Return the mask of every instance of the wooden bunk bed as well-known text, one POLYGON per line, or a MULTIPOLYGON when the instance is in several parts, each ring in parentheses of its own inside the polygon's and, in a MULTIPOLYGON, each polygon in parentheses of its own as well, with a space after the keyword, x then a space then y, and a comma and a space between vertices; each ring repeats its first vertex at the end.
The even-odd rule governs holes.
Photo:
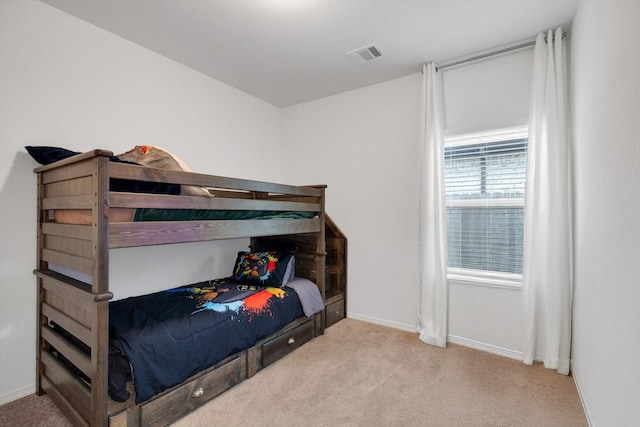
POLYGON ((38 177, 38 245, 36 274, 38 286, 37 377, 36 389, 39 394, 46 392, 74 425, 130 426, 169 424, 323 332, 325 327, 344 317, 346 294, 346 237, 325 214, 324 203, 325 186, 301 187, 158 169, 110 161, 114 154, 105 150, 92 150, 34 169, 38 177), (273 240, 295 242, 300 246, 296 256, 296 276, 305 277, 315 282, 328 309, 309 317, 299 317, 280 330, 193 376, 183 383, 138 404, 131 399, 121 403, 110 399, 108 394, 109 302, 113 297, 109 284, 109 252, 113 249, 233 238, 251 238, 251 247, 273 240), (311 217, 295 219, 191 220, 183 221, 119 222, 112 213, 120 209, 140 209, 144 208, 300 212, 314 213, 311 217), (147 194, 111 191, 109 183, 115 180, 176 184, 205 187, 215 198, 160 194, 147 194), (84 225, 56 222, 54 213, 63 210, 81 210, 90 214, 90 222, 84 225), (85 274, 91 279, 89 284, 51 270, 49 263, 85 274), (85 381, 60 361, 59 354, 84 375, 85 381), (89 354, 81 352, 73 341, 79 341, 90 349, 89 354), (65 329, 66 335, 51 327, 54 323, 65 329), (330 241, 329 264, 327 260, 326 236, 330 241))

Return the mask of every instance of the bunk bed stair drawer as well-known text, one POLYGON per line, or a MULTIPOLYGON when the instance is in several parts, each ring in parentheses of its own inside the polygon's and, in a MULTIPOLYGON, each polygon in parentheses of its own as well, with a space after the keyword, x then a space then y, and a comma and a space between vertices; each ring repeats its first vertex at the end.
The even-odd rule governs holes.
POLYGON ((242 381, 246 378, 246 352, 242 352, 229 360, 223 362, 222 366, 218 365, 205 374, 185 383, 180 385, 147 403, 141 405, 140 425, 166 425, 182 417, 242 381))
POLYGON ((341 298, 327 305, 325 310, 327 315, 325 317, 326 321, 326 327, 329 327, 345 317, 345 307, 344 300, 345 299, 341 298))
POLYGON ((315 327, 314 318, 308 318, 305 322, 293 329, 267 342, 262 345, 262 365, 264 368, 307 342, 314 338, 315 332, 315 327))

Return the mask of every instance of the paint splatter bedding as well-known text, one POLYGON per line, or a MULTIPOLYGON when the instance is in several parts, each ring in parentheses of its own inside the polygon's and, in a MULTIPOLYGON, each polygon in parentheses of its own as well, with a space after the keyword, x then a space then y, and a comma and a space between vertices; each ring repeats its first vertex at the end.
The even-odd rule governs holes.
POLYGON ((142 402, 164 390, 179 384, 198 372, 211 366, 229 356, 252 346, 259 340, 275 332, 303 314, 303 309, 295 291, 290 288, 263 288, 244 285, 229 279, 218 279, 117 301, 110 303, 110 334, 112 343, 110 353, 109 393, 114 400, 126 400, 128 394, 125 388, 127 376, 133 376, 136 403, 142 402), (131 373, 123 372, 121 368, 126 368, 130 365, 131 373))

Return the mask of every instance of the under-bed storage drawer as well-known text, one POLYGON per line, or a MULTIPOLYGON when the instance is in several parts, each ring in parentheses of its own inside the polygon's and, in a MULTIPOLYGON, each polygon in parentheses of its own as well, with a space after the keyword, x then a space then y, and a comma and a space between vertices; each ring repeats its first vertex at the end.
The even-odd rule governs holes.
POLYGON ((307 321, 293 329, 269 341, 262 345, 262 366, 265 367, 274 362, 303 344, 314 338, 314 326, 313 318, 309 318, 307 321))
POLYGON ((243 352, 229 360, 217 365, 217 368, 211 368, 209 372, 203 375, 176 387, 172 390, 145 404, 141 404, 141 425, 167 425, 197 408, 206 402, 232 387, 246 378, 246 353, 243 352))
POLYGON ((325 311, 326 315, 325 319, 325 327, 329 327, 345 317, 345 302, 343 298, 339 298, 339 299, 331 303, 327 304, 325 311))

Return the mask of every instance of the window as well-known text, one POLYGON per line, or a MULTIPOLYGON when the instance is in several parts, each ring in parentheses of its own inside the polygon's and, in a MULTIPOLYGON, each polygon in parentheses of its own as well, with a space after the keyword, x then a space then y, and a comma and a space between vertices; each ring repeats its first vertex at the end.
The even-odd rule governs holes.
POLYGON ((526 172, 527 134, 526 128, 445 138, 445 197, 449 274, 450 278, 510 286, 520 284, 522 268, 524 209, 524 196, 526 172))

